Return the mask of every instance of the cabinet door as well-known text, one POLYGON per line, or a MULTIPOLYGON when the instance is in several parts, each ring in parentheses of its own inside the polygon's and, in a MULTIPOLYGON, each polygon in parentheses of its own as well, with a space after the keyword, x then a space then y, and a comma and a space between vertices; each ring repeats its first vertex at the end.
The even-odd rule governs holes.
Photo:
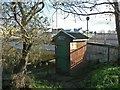
POLYGON ((70 58, 69 51, 70 53, 69 49, 70 51, 69 44, 66 40, 64 40, 59 42, 56 44, 56 71, 59 73, 68 74, 70 69, 70 59, 69 61, 70 58))

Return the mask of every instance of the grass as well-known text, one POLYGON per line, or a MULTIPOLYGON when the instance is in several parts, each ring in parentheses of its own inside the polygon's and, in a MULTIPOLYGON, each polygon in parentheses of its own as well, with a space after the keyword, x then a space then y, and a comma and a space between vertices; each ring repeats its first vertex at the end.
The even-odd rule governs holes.
POLYGON ((72 86, 69 85, 73 85, 75 88, 77 83, 77 87, 81 88, 93 88, 98 89, 115 88, 120 88, 120 66, 116 66, 115 64, 96 64, 92 63, 91 65, 91 63, 89 64, 84 68, 83 68, 77 72, 75 76, 71 76, 73 78, 68 79, 67 77, 70 77, 68 76, 65 77, 67 78, 62 77, 64 76, 59 75, 55 77, 56 76, 52 73, 47 72, 46 73, 47 69, 41 72, 38 72, 34 73, 34 71, 31 75, 32 81, 32 87, 35 88, 65 88, 72 87, 72 86), (63 78, 65 79, 61 79, 59 78, 63 78), (61 80, 61 81, 60 83, 59 79, 61 80), (68 81, 70 82, 66 82, 66 80, 68 81))
POLYGON ((37 73, 38 72, 30 74, 31 79, 32 77, 31 82, 31 87, 34 88, 62 88, 62 84, 58 82, 51 81, 50 78, 52 74, 48 74, 47 72, 41 72, 37 73))
POLYGON ((97 65, 94 65, 87 69, 90 70, 91 70, 91 71, 87 77, 88 78, 83 77, 85 78, 80 82, 80 86, 84 88, 95 88, 99 89, 112 88, 120 88, 120 67, 118 66, 114 66, 110 64, 101 64, 97 65))
MULTIPOLYGON (((120 67, 115 65, 109 64, 89 64, 88 66, 83 69, 79 71, 78 70, 77 76, 74 76, 76 80, 80 78, 80 80, 74 83, 76 84, 76 83, 80 85, 80 87, 86 88, 95 88, 99 89, 110 88, 120 88, 120 67)), ((65 82, 61 83, 57 81, 53 80, 55 77, 53 78, 52 74, 48 74, 48 72, 44 71, 42 72, 35 72, 29 75, 30 79, 29 86, 30 84, 32 88, 61 88, 63 87, 63 83, 67 83, 65 82), (51 77, 52 75, 52 78, 51 77)), ((12 48, 8 45, 3 45, 3 52, 2 56, 3 60, 2 61, 3 69, 8 71, 7 72, 8 74, 8 72, 12 73, 13 67, 15 64, 16 66, 18 62, 21 55, 20 54, 15 48, 9 49, 12 48)), ((49 59, 47 58, 52 58, 54 57, 54 53, 52 53, 49 51, 42 52, 38 47, 33 47, 31 50, 31 52, 29 58, 33 63, 31 64, 34 64, 36 67, 38 63, 39 65, 39 61, 44 59, 45 60, 49 59)), ((69 86, 70 83, 69 82, 67 86, 69 86)), ((72 81, 75 81, 73 78, 72 81)), ((59 76, 56 78, 60 78, 59 76)))

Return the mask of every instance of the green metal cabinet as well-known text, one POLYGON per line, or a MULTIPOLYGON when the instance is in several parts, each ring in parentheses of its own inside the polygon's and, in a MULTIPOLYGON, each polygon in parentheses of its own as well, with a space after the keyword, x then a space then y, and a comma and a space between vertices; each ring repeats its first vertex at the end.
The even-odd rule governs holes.
POLYGON ((66 74, 66 75, 70 73, 70 43, 74 38, 75 37, 71 36, 63 31, 61 31, 53 38, 55 42, 55 48, 56 62, 56 72, 62 74, 66 74))
POLYGON ((70 63, 71 65, 70 60, 70 42, 72 42, 76 39, 88 39, 88 37, 80 33, 69 32, 69 33, 64 31, 60 31, 57 33, 58 34, 53 37, 53 41, 55 42, 55 48, 56 62, 56 72, 60 74, 69 75, 70 75, 71 66, 70 63))

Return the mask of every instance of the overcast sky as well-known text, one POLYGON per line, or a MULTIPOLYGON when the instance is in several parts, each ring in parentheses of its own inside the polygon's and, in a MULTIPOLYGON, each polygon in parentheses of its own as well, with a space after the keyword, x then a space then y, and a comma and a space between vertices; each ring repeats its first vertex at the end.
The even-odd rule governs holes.
MULTIPOLYGON (((59 9, 56 16, 56 13, 54 13, 55 11, 56 10, 50 7, 49 6, 48 1, 50 0, 45 0, 45 3, 48 3, 44 5, 46 6, 45 7, 43 10, 43 15, 47 17, 48 17, 48 19, 51 25, 50 27, 55 28, 62 28, 66 29, 81 28, 82 26, 82 30, 87 30, 87 25, 86 16, 77 16, 72 14, 70 14, 65 20, 64 17, 68 14, 63 12, 62 11, 62 15, 60 10, 59 9), (82 19, 80 21, 79 17, 82 19), (57 19, 56 21, 56 17, 57 15, 57 19)), ((88 23, 88 29, 91 31, 95 31, 99 32, 105 30, 106 33, 109 30, 115 30, 115 19, 113 14, 112 16, 101 14, 103 15, 96 15, 90 16, 90 19, 88 23)), ((98 7, 100 11, 104 11, 108 9, 107 7, 103 5, 104 6, 98 7)), ((108 0, 106 0, 97 0, 100 2, 104 2, 108 0)), ((4 1, 10 1, 8 0, 1 0, 4 1)), ((92 1, 94 0, 89 0, 92 1)), ((62 0, 58 0, 60 1, 62 0)), ((70 0, 72 1, 74 0, 70 0)), ((82 0, 84 1, 86 0, 82 0)), ((111 1, 113 0, 109 0, 111 1)))
MULTIPOLYGON (((62 13, 64 15, 61 15, 61 12, 62 11, 58 10, 57 15, 57 22, 56 19, 56 13, 54 13, 54 10, 50 9, 50 11, 47 12, 46 8, 45 10, 44 8, 44 13, 47 17, 48 15, 51 21, 51 27, 56 28, 57 25, 57 28, 61 28, 68 29, 78 28, 82 27, 83 30, 86 30, 87 29, 87 25, 86 16, 80 16, 81 20, 80 21, 79 16, 73 15, 71 13, 71 16, 70 14, 68 18, 64 19, 63 18, 68 14, 63 13, 65 12, 62 13), (52 22, 52 17, 53 19, 54 22, 52 22), (51 11, 51 14, 50 12, 51 11)), ((108 30, 115 30, 115 20, 114 15, 111 16, 102 14, 100 15, 96 15, 90 16, 90 19, 88 23, 88 27, 90 31, 95 31, 99 32, 105 30, 106 33, 108 30)), ((105 11, 109 9, 105 6, 100 6, 102 7, 98 7, 100 11, 105 11)), ((99 0, 99 2, 102 2, 107 0, 99 0)), ((49 7, 48 5, 47 8, 49 7)))

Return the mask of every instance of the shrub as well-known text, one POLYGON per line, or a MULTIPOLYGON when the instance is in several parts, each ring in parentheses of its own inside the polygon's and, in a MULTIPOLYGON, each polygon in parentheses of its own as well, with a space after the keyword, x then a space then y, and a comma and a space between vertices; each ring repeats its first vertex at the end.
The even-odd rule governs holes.
POLYGON ((79 84, 83 85, 82 86, 82 87, 86 87, 87 86, 89 88, 101 88, 99 89, 104 88, 120 88, 120 67, 106 66, 100 66, 98 69, 92 72, 89 78, 89 80, 85 80, 79 84))
POLYGON ((93 88, 95 86, 97 88, 120 88, 119 78, 120 76, 120 68, 116 67, 106 67, 108 68, 103 68, 105 69, 95 71, 94 75, 91 77, 91 84, 93 88))

